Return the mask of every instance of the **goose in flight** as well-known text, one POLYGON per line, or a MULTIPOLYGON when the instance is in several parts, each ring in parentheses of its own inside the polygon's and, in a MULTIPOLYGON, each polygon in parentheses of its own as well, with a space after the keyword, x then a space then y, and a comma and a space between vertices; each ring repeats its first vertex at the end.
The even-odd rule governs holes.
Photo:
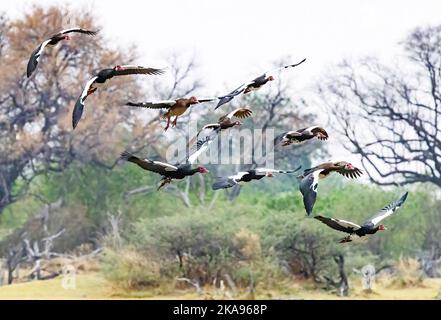
POLYGON ((379 231, 383 231, 388 229, 382 224, 379 224, 382 220, 393 214, 396 210, 400 208, 406 200, 409 192, 407 192, 397 200, 393 202, 386 206, 367 221, 361 225, 348 221, 340 219, 326 217, 318 215, 314 217, 316 219, 320 221, 333 229, 343 232, 350 234, 339 241, 341 243, 350 242, 361 238, 370 236, 374 234, 379 231))
POLYGON ((71 28, 63 30, 53 35, 49 38, 44 41, 40 44, 38 46, 32 53, 28 62, 27 67, 27 77, 29 78, 36 69, 39 62, 41 56, 44 50, 48 46, 53 46, 57 45, 60 41, 65 40, 70 40, 69 33, 80 33, 92 36, 96 35, 99 31, 93 31, 84 29, 77 27, 71 28))

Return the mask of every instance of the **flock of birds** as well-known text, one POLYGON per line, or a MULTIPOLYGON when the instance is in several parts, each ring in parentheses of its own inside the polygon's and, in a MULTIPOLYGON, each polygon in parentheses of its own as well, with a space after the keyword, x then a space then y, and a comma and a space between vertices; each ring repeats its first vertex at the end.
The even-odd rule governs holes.
MULTIPOLYGON (((200 166, 193 169, 193 165, 201 154, 207 150, 213 139, 219 132, 242 124, 238 119, 242 119, 252 116, 252 110, 245 108, 238 108, 219 118, 218 123, 211 123, 204 126, 190 142, 197 145, 196 151, 189 155, 183 162, 172 164, 140 158, 126 151, 122 153, 121 159, 134 163, 145 170, 157 173, 162 176, 158 190, 175 179, 181 179, 199 173, 203 174, 209 172, 207 168, 200 166), (211 133, 203 139, 199 138, 201 132, 207 130, 211 133)), ((200 99, 194 97, 171 100, 147 102, 128 102, 126 106, 166 110, 162 117, 167 119, 165 130, 176 125, 178 117, 185 113, 193 105, 218 100, 215 110, 231 101, 237 96, 255 91, 271 81, 275 80, 274 74, 281 70, 295 67, 303 63, 306 59, 298 63, 277 68, 267 72, 252 80, 244 83, 226 95, 214 98, 200 99)), ((362 171, 350 163, 343 161, 327 162, 305 170, 298 178, 300 191, 303 196, 304 207, 308 216, 312 214, 314 205, 316 201, 319 180, 328 177, 331 173, 336 172, 348 178, 357 178, 362 175, 362 171)), ((313 217, 334 229, 349 234, 345 238, 341 239, 341 243, 356 240, 386 229, 380 221, 394 213, 406 201, 407 191, 401 198, 385 207, 363 224, 359 225, 350 221, 317 215, 313 217)), ((107 68, 100 71, 87 82, 74 107, 72 115, 72 126, 76 128, 83 114, 86 99, 109 80, 117 76, 141 74, 146 75, 162 75, 166 70, 132 65, 118 65, 113 68, 107 68)), ((230 188, 238 184, 273 176, 276 173, 290 174, 299 171, 300 167, 294 170, 279 170, 264 168, 257 168, 246 171, 241 171, 229 176, 217 179, 212 186, 212 190, 230 188)), ((30 77, 37 67, 44 49, 48 46, 54 46, 64 40, 70 40, 70 34, 77 33, 93 36, 98 32, 79 28, 70 28, 61 31, 42 42, 32 53, 27 66, 27 76, 30 77)), ((304 143, 314 138, 325 141, 329 138, 328 133, 321 127, 315 126, 286 132, 275 138, 274 145, 285 147, 294 144, 304 143)))

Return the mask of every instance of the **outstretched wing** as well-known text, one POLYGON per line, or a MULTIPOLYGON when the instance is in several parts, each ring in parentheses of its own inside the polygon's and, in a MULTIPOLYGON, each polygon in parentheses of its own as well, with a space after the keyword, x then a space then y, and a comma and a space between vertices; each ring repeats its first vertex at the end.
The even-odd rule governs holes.
MULTIPOLYGON (((279 144, 286 145, 287 145, 297 141, 294 140, 290 140, 292 139, 288 138, 288 134, 292 134, 295 139, 296 136, 300 137, 301 135, 301 134, 295 131, 288 131, 290 132, 285 132, 281 134, 280 134, 274 138, 274 146, 278 146, 279 144)), ((298 141, 299 143, 299 140, 298 141)))
POLYGON ((238 184, 235 180, 228 177, 224 177, 217 180, 212 184, 212 190, 216 190, 230 188, 238 184))
POLYGON ((131 106, 144 108, 155 109, 167 109, 176 104, 176 101, 174 100, 162 100, 164 101, 145 102, 141 102, 137 103, 131 102, 126 103, 127 106, 131 106))
POLYGON ((273 75, 277 72, 281 70, 282 70, 295 67, 301 64, 306 61, 306 58, 303 59, 303 60, 295 64, 292 64, 279 67, 268 71, 264 73, 264 76, 265 78, 271 75, 273 75))
POLYGON ((243 92, 249 84, 250 83, 244 83, 228 94, 223 96, 218 97, 219 99, 219 101, 216 107, 215 106, 215 110, 221 106, 229 102, 235 98, 235 97, 243 92))
POLYGON ((308 216, 311 214, 316 200, 317 194, 318 184, 320 172, 322 170, 317 170, 303 177, 299 184, 299 188, 303 196, 303 201, 306 212, 308 216))
POLYGON ((246 171, 242 171, 244 172, 238 172, 234 175, 229 176, 227 177, 223 177, 218 179, 213 183, 212 188, 214 190, 229 188, 234 187, 232 186, 238 185, 238 183, 244 175, 248 174, 250 172, 246 171))
POLYGON ((93 84, 97 78, 98 77, 94 77, 88 81, 85 86, 80 96, 77 100, 72 114, 72 124, 74 129, 75 129, 82 116, 83 112, 85 99, 87 98, 89 90, 91 89, 93 84))
POLYGON ((315 216, 314 218, 318 220, 332 228, 336 230, 352 234, 354 231, 361 228, 359 225, 349 221, 337 219, 335 218, 324 217, 319 215, 320 216, 315 216))
POLYGON ((198 132, 193 138, 188 141, 187 148, 188 148, 192 147, 195 143, 196 142, 198 150, 201 147, 205 141, 209 139, 220 129, 220 125, 217 123, 211 123, 213 124, 208 124, 201 128, 198 132), (198 137, 202 136, 202 138, 201 139, 198 137))
POLYGON ((287 131, 282 137, 282 141, 288 141, 291 143, 299 143, 303 141, 300 139, 302 136, 302 134, 300 132, 296 131, 287 131))
POLYGON ((280 173, 287 174, 294 173, 300 170, 301 168, 301 166, 300 166, 293 170, 281 170, 265 168, 259 168, 253 169, 258 173, 264 173, 268 172, 275 173, 280 173))
POLYGON ((186 163, 192 164, 196 161, 199 156, 207 150, 209 146, 212 142, 212 140, 208 139, 201 144, 203 145, 198 145, 197 150, 193 153, 187 158, 186 163))
POLYGON ((211 133, 214 130, 220 129, 220 124, 216 123, 213 123, 205 125, 198 131, 197 136, 198 138, 199 136, 203 131, 207 130, 211 133))
POLYGON ((136 164, 145 170, 161 174, 161 175, 165 175, 169 172, 177 171, 178 169, 177 167, 170 164, 158 161, 154 161, 147 159, 141 159, 126 151, 124 151, 121 155, 121 159, 131 162, 136 164))
POLYGON ((396 210, 400 208, 402 204, 406 201, 408 195, 407 191, 401 198, 393 202, 386 206, 380 211, 368 220, 365 224, 371 224, 376 225, 381 221, 387 217, 393 214, 396 210))
POLYGON ((229 119, 230 120, 234 117, 240 118, 241 119, 249 117, 252 115, 252 111, 250 109, 244 108, 238 108, 234 110, 226 115, 225 115, 220 118, 219 117, 219 122, 221 122, 225 119, 229 119))
POLYGON ((199 103, 209 102, 219 99, 217 98, 199 98, 197 99, 199 103))
POLYGON ((35 70, 37 66, 41 55, 44 49, 51 40, 52 39, 47 39, 49 40, 46 40, 37 47, 32 53, 28 62, 27 67, 27 77, 29 78, 31 75, 35 70))
POLYGON ((65 34, 74 32, 79 33, 85 34, 87 35, 94 36, 100 31, 96 30, 97 31, 88 30, 77 27, 75 27, 71 28, 65 29, 59 32, 58 34, 65 34))
POLYGON ((196 137, 194 138, 198 139, 197 144, 198 151, 203 144, 204 143, 209 140, 213 140, 215 136, 219 133, 220 129, 221 128, 219 124, 207 124, 198 132, 196 137))
POLYGON ((139 66, 131 65, 123 65, 119 70, 115 70, 114 72, 115 76, 129 75, 136 74, 156 75, 160 75, 164 73, 165 71, 166 70, 153 68, 139 66))
POLYGON ((346 168, 336 170, 338 173, 348 178, 352 178, 352 179, 360 177, 363 173, 361 170, 355 167, 352 168, 354 169, 344 169, 346 168))

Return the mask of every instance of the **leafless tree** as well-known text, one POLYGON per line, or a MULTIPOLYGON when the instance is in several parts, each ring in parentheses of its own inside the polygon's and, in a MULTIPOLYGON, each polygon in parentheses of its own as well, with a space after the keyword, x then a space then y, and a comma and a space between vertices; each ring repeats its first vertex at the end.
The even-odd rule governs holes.
POLYGON ((0 212, 27 192, 30 182, 37 176, 45 173, 62 171, 73 162, 90 163, 110 170, 114 166, 121 150, 122 141, 130 140, 137 141, 149 138, 157 128, 145 126, 130 110, 121 106, 131 96, 140 92, 139 77, 120 77, 112 80, 104 90, 100 90, 87 101, 84 119, 74 133, 71 127, 71 110, 86 81, 99 70, 119 64, 128 64, 134 62, 135 54, 117 50, 109 49, 102 34, 92 38, 76 35, 73 40, 45 50, 37 70, 28 80, 25 75, 26 65, 31 53, 40 42, 54 33, 67 27, 64 23, 67 17, 75 17, 71 22, 84 28, 95 30, 100 28, 94 22, 94 16, 87 12, 77 12, 68 8, 36 6, 22 18, 14 20, 0 19, 2 32, 0 38, 0 67, 3 71, 0 76, 0 212))
POLYGON ((330 116, 333 127, 347 139, 341 144, 352 152, 361 156, 363 165, 372 181, 380 185, 398 185, 422 182, 430 182, 441 187, 441 132, 440 128, 441 104, 441 26, 415 29, 401 44, 405 54, 405 60, 391 67, 380 63, 375 58, 366 58, 357 62, 345 61, 319 85, 321 101, 330 116))
POLYGON ((13 275, 18 273, 19 268, 23 265, 31 269, 27 274, 27 279, 32 280, 44 280, 53 278, 62 274, 62 268, 53 268, 52 262, 56 259, 60 259, 65 263, 69 263, 73 265, 83 259, 87 259, 95 256, 102 251, 102 246, 90 252, 83 254, 70 254, 61 250, 66 249, 62 242, 62 237, 69 237, 69 228, 59 227, 59 213, 63 210, 64 202, 61 198, 54 202, 50 202, 40 196, 39 199, 45 203, 41 211, 27 221, 23 227, 18 230, 16 235, 13 233, 1 241, 2 250, 8 275, 7 283, 10 284, 19 276, 13 275))

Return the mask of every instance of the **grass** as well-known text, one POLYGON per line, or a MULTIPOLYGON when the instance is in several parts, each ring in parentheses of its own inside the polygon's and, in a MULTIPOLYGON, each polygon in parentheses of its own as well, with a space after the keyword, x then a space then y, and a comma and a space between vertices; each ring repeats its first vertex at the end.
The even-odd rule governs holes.
MULTIPOLYGON (((62 285, 62 279, 58 278, 50 280, 21 283, 0 287, 0 299, 118 299, 220 299, 227 297, 223 294, 212 290, 203 295, 198 295, 192 290, 180 290, 173 288, 159 288, 141 291, 125 291, 114 287, 98 273, 77 274, 75 289, 64 289, 62 285)), ((441 289, 441 279, 425 279, 422 286, 406 288, 391 288, 379 282, 372 293, 367 294, 355 283, 350 296, 343 299, 385 299, 389 300, 396 299, 412 300, 421 299, 435 299, 439 296, 441 289)), ((339 299, 341 298, 326 291, 312 289, 306 284, 299 282, 293 282, 283 289, 271 290, 259 290, 255 293, 257 299, 309 299, 313 300, 330 299, 339 299)), ((247 298, 246 294, 238 298, 247 298)))

